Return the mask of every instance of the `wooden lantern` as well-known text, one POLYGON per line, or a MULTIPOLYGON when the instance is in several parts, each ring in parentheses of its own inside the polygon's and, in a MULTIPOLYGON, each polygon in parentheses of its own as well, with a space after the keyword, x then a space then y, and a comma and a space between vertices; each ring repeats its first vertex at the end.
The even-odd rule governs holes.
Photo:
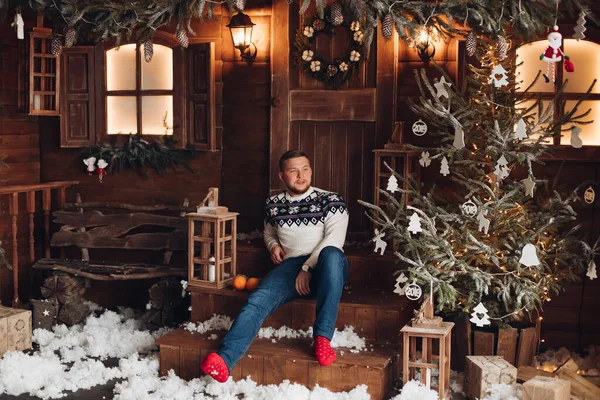
POLYGON ((53 34, 51 29, 43 27, 43 16, 38 16, 37 26, 35 26, 30 34, 30 54, 29 77, 29 115, 36 115, 55 116, 60 114, 59 105, 59 91, 58 86, 60 82, 60 57, 55 57, 51 51, 51 45, 53 34))
POLYGON ((227 208, 217 205, 218 193, 218 188, 211 188, 205 200, 197 208, 197 213, 187 213, 188 223, 188 287, 195 287, 221 289, 231 285, 236 273, 236 247, 237 213, 229 212, 227 208), (208 201, 208 206, 203 204, 208 201))

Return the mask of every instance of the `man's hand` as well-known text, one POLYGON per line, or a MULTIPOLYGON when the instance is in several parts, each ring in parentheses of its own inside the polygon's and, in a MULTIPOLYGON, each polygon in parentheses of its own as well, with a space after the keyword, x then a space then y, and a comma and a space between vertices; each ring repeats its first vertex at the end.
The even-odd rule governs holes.
POLYGON ((300 271, 296 279, 295 284, 296 291, 301 295, 306 295, 310 293, 310 287, 309 285, 311 277, 311 272, 305 271, 300 271))
POLYGON ((283 261, 286 254, 282 247, 278 245, 274 245, 270 250, 271 258, 274 264, 278 265, 283 261))

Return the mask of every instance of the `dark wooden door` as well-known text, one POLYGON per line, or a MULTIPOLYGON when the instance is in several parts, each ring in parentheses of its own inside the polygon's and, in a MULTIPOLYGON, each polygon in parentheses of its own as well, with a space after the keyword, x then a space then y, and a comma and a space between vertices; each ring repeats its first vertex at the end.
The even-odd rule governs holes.
MULTIPOLYGON (((278 157, 288 149, 298 149, 307 153, 311 159, 313 167, 313 186, 340 193, 346 200, 350 214, 349 237, 366 236, 369 230, 368 220, 364 216, 364 211, 358 203, 359 198, 370 202, 373 197, 374 162, 373 149, 382 146, 385 138, 390 136, 394 118, 394 108, 395 50, 395 43, 386 43, 378 36, 372 43, 370 60, 361 63, 360 71, 340 90, 329 90, 321 83, 302 71, 291 55, 296 31, 302 22, 297 3, 273 2, 272 23, 273 30, 271 54, 272 82, 271 132, 270 143, 270 190, 273 195, 284 189, 278 178, 278 157), (388 59, 385 68, 381 71, 376 67, 380 62, 379 53, 388 59), (378 91, 378 86, 384 90, 378 91)), ((327 60, 344 57, 349 47, 349 33, 343 26, 337 28, 332 38, 321 34, 315 40, 315 53, 327 60)), ((310 8, 305 15, 311 15, 310 8)))

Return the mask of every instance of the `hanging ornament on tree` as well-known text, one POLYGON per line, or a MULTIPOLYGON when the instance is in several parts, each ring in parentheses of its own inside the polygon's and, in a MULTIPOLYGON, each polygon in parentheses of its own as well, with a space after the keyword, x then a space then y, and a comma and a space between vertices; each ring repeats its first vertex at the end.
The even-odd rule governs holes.
POLYGON ((517 127, 515 133, 515 138, 522 140, 527 138, 528 137, 526 131, 526 125, 525 121, 521 118, 520 118, 517 123, 517 127))
POLYGON ((96 161, 96 158, 95 157, 91 157, 83 160, 84 163, 87 167, 88 175, 91 176, 92 176, 92 172, 96 169, 95 165, 96 161))
POLYGON ((108 164, 105 160, 101 159, 99 159, 97 164, 98 168, 98 174, 99 182, 102 183, 103 181, 103 177, 106 173, 106 172, 105 168, 109 165, 108 164))
POLYGON ((66 48, 70 48, 75 44, 77 35, 76 31, 73 27, 69 27, 65 33, 65 41, 64 45, 66 48))
POLYGON ((380 251, 380 255, 383 255, 387 246, 387 242, 386 242, 381 238, 383 238, 385 234, 384 232, 379 232, 376 228, 375 231, 375 235, 372 239, 371 241, 375 242, 375 246, 374 251, 376 254, 378 250, 380 251))
POLYGON ((55 35, 51 43, 51 52, 55 57, 59 57, 61 55, 62 51, 62 36, 60 35, 55 35))
POLYGON ((393 174, 389 177, 386 189, 392 193, 396 193, 394 192, 398 191, 398 182, 396 176, 393 174))
POLYGON ((412 128, 412 132, 417 136, 421 136, 425 135, 428 129, 427 124, 423 121, 420 119, 413 123, 412 128))
POLYGON ((389 39, 392 37, 393 33, 393 19, 390 13, 386 14, 382 22, 382 34, 385 39, 389 39))
POLYGON ((469 217, 473 217, 477 214, 478 208, 476 204, 470 199, 469 200, 461 205, 460 208, 463 215, 469 217))
POLYGON ((460 125, 456 125, 458 126, 455 126, 455 134, 453 144, 454 148, 461 149, 465 147, 464 135, 464 131, 460 125))
POLYGON ((593 204, 595 200, 595 192, 592 186, 590 186, 585 190, 584 195, 584 201, 589 204, 593 204))
POLYGON ((507 57, 508 47, 508 42, 504 36, 500 35, 497 40, 498 55, 498 59, 501 61, 505 59, 507 57))
POLYGON ((449 170, 449 166, 448 161, 446 157, 443 157, 441 164, 440 172, 443 176, 447 176, 450 172, 449 170))
POLYGON ((502 87, 508 85, 508 79, 507 72, 501 64, 497 64, 492 70, 488 81, 488 85, 493 83, 495 87, 502 87))
POLYGON ((489 317, 487 308, 480 302, 474 309, 472 314, 471 312, 471 317, 470 322, 475 323, 478 327, 482 327, 491 324, 489 317))
POLYGON ((583 146, 583 142, 579 135, 580 134, 582 130, 581 128, 577 126, 573 126, 571 130, 571 134, 570 143, 572 147, 576 148, 580 148, 583 146))
POLYGON ((436 94, 437 98, 441 98, 443 96, 449 99, 449 95, 447 90, 452 84, 453 83, 446 82, 444 76, 442 76, 440 80, 433 85, 436 89, 436 94))
POLYGON ((523 248, 521 257, 519 261, 522 264, 528 267, 535 266, 539 266, 540 262, 537 256, 536 247, 532 244, 526 244, 523 248))
POLYGON ((423 151, 419 160, 419 165, 420 163, 421 167, 427 167, 429 166, 431 162, 430 155, 428 151, 423 151))
POLYGON ((334 26, 338 26, 342 24, 344 21, 344 19, 342 11, 342 7, 340 3, 336 2, 336 3, 332 4, 330 8, 330 16, 331 22, 334 26))
POLYGON ((17 30, 17 39, 24 39, 24 21, 21 14, 20 9, 20 7, 18 7, 14 19, 14 21, 11 26, 16 26, 17 30))
POLYGON ((539 58, 547 63, 546 73, 544 77, 547 83, 550 82, 550 77, 553 84, 555 81, 556 70, 555 64, 559 62, 564 58, 565 60, 564 65, 567 72, 574 72, 574 66, 568 56, 564 55, 561 49, 562 41, 562 36, 558 31, 558 26, 555 25, 552 32, 548 33, 548 46, 539 58))
POLYGON ((413 213, 410 218, 409 223, 409 225, 407 229, 410 233, 415 234, 422 232, 421 221, 420 217, 417 213, 413 213))
POLYGON ((148 40, 143 43, 144 54, 144 58, 146 62, 150 62, 152 60, 153 54, 153 44, 152 40, 148 40))
POLYGON ((504 179, 509 176, 510 172, 509 168, 508 167, 508 163, 504 155, 503 154, 497 162, 495 169, 493 173, 500 179, 504 179))
POLYGON ((422 291, 421 287, 417 284, 415 279, 413 279, 412 283, 407 286, 406 285, 405 293, 407 298, 414 301, 419 299, 422 295, 422 291))
POLYGON ((590 261, 586 275, 588 277, 592 280, 597 278, 597 274, 596 267, 594 260, 593 260, 591 261, 590 261))
POLYGON ((522 180, 523 185, 524 183, 526 196, 534 197, 534 195, 535 181, 530 177, 532 176, 528 176, 526 179, 522 180))
POLYGON ((408 280, 408 278, 404 275, 403 271, 398 277, 396 281, 394 293, 396 293, 400 295, 400 296, 405 295, 407 285, 405 284, 408 280))
POLYGON ((480 210, 477 216, 477 220, 479 224, 478 229, 479 232, 482 232, 487 235, 488 233, 489 228, 490 224, 490 220, 486 219, 484 214, 485 214, 483 209, 481 210, 480 210))
POLYGON ((185 30, 186 29, 178 29, 176 35, 176 36, 182 48, 187 48, 189 45, 189 39, 185 30))
POLYGON ((586 26, 585 28, 586 21, 585 17, 586 15, 584 11, 579 12, 579 17, 576 23, 576 25, 574 29, 574 33, 572 37, 578 41, 585 38, 585 36, 584 32, 586 31, 586 26))
POLYGON ((477 46, 477 40, 475 35, 472 30, 467 36, 466 41, 466 48, 467 54, 471 57, 475 55, 476 50, 477 46))

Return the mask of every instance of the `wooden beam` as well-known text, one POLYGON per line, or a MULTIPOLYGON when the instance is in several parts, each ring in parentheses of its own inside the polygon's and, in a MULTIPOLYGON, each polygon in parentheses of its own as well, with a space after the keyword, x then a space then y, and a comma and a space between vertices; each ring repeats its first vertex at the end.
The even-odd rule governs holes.
POLYGON ((364 89, 338 91, 326 90, 313 90, 309 91, 301 90, 290 90, 290 97, 291 103, 290 114, 290 121, 300 120, 307 121, 363 121, 374 122, 376 119, 376 88, 366 88, 364 89))

